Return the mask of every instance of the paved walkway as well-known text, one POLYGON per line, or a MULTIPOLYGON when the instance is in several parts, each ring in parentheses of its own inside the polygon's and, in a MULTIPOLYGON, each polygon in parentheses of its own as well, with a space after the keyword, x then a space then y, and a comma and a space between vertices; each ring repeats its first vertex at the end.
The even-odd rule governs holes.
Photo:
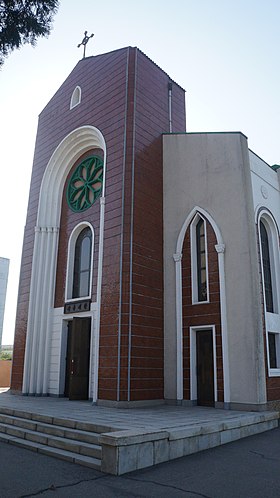
POLYGON ((10 394, 10 391, 0 393, 0 407, 6 407, 11 409, 47 415, 57 418, 63 418, 102 425, 110 426, 112 430, 135 429, 142 429, 140 428, 162 430, 183 427, 195 427, 209 423, 227 423, 233 420, 239 419, 241 426, 252 412, 227 410, 203 407, 189 407, 162 405, 151 407, 132 408, 128 409, 114 408, 93 405, 88 401, 70 401, 64 398, 42 397, 32 397, 10 394))

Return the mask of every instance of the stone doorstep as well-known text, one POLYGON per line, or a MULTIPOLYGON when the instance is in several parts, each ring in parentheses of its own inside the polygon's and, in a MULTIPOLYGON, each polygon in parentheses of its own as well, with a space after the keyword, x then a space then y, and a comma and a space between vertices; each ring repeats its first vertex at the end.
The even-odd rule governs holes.
POLYGON ((19 428, 22 428, 47 434, 54 436, 62 437, 66 438, 94 444, 99 444, 99 440, 100 434, 95 432, 91 432, 83 430, 67 428, 63 426, 51 424, 46 424, 42 422, 38 422, 30 419, 23 419, 9 415, 2 415, 0 412, 0 431, 1 429, 1 424, 5 424, 19 428))
POLYGON ((91 422, 84 422, 73 419, 69 419, 60 417, 53 417, 32 412, 27 412, 22 410, 18 410, 12 409, 5 407, 0 407, 0 414, 7 415, 19 418, 31 420, 37 422, 41 422, 47 424, 60 426, 89 432, 100 433, 116 431, 120 430, 120 428, 107 425, 90 423, 91 422))
POLYGON ((279 412, 266 412, 261 414, 256 413, 249 415, 239 416, 231 418, 225 422, 207 422, 191 424, 182 427, 159 429, 161 430, 149 429, 131 429, 102 434, 99 439, 100 444, 103 444, 111 446, 126 446, 164 439, 174 440, 220 432, 248 426, 279 419, 279 412))
MULTIPOLYGON (((78 429, 73 430, 64 428, 66 429, 62 429, 63 435, 63 436, 62 435, 58 433, 53 435, 61 436, 59 437, 64 437, 74 440, 76 440, 87 443, 95 444, 99 444, 99 442, 100 434, 98 433, 78 430, 78 429)), ((53 429, 53 427, 60 427, 58 426, 53 426, 50 428, 46 426, 40 426, 42 425, 38 426, 40 431, 45 432, 51 434, 53 429)))
MULTIPOLYGON (((25 417, 21 418, 22 412, 8 409, 4 414, 0 412, 0 440, 9 441, 20 446, 54 456, 62 457, 74 462, 91 467, 100 469, 101 465, 101 456, 102 450, 98 442, 100 434, 78 429, 68 428, 74 424, 64 423, 66 419, 54 419, 51 417, 46 417, 35 414, 23 412, 25 417), (52 423, 42 422, 42 420, 47 421, 51 420, 59 422, 62 421, 63 425, 57 426, 52 423)), ((75 425, 79 425, 84 429, 89 428, 89 424, 75 422, 75 425)), ((96 424, 90 424, 90 427, 96 427, 96 424)))
POLYGON ((15 445, 29 450, 50 456, 70 462, 79 464, 83 466, 89 467, 101 471, 101 462, 99 459, 92 457, 75 453, 70 451, 62 450, 63 449, 48 446, 32 441, 26 440, 20 439, 22 438, 13 437, 0 433, 0 441, 15 445))
POLYGON ((28 429, 9 425, 1 424, 0 427, 0 431, 5 433, 7 435, 12 436, 37 443, 73 452, 79 454, 90 456, 98 458, 101 458, 101 446, 94 444, 75 440, 64 437, 58 437, 37 431, 28 430, 28 429))
POLYGON ((182 430, 180 438, 178 432, 172 440, 172 435, 165 431, 157 433, 149 431, 142 435, 138 435, 131 433, 131 439, 129 442, 129 436, 125 437, 124 433, 108 434, 101 436, 102 448, 102 460, 101 471, 116 475, 121 475, 139 469, 148 467, 156 464, 185 456, 208 449, 275 428, 278 426, 278 413, 276 416, 270 417, 266 420, 261 421, 257 418, 254 423, 240 425, 236 423, 235 428, 223 430, 221 428, 221 424, 217 424, 216 429, 220 426, 220 430, 213 431, 211 425, 209 433, 191 434, 189 426, 184 435, 182 430))
POLYGON ((125 430, 117 431, 113 433, 105 433, 101 435, 99 439, 99 443, 111 446, 128 446, 136 444, 140 444, 146 442, 159 440, 168 438, 169 434, 168 430, 142 429, 131 429, 125 430))
POLYGON ((180 439, 187 437, 197 436, 210 434, 212 433, 221 432, 238 428, 247 427, 248 426, 279 419, 279 412, 267 412, 264 414, 258 414, 246 415, 238 417, 231 418, 225 422, 218 422, 197 424, 194 426, 190 426, 179 428, 169 430, 169 440, 173 440, 180 439))
POLYGON ((0 420, 5 420, 9 426, 7 434, 2 424, 3 433, 0 427, 0 440, 46 454, 91 467, 111 474, 118 475, 200 451, 274 428, 278 425, 279 412, 260 412, 228 415, 221 421, 187 421, 184 425, 172 427, 172 420, 169 426, 156 429, 148 426, 135 429, 119 429, 108 425, 88 423, 60 417, 56 417, 6 408, 0 408, 0 420), (98 460, 96 456, 101 457, 101 449, 96 446, 97 451, 95 454, 94 443, 89 440, 87 445, 87 436, 92 436, 92 430, 97 437, 102 448, 102 461, 98 460), (84 434, 85 442, 79 439, 79 433, 84 434), (77 448, 86 447, 83 451, 77 454, 77 448), (49 436, 48 429, 58 433, 49 436), (22 439, 24 431, 27 435, 22 439), (34 423, 36 428, 34 432, 34 423))
POLYGON ((29 412, 27 412, 19 410, 15 410, 11 408, 5 407, 1 407, 0 409, 0 413, 3 414, 8 415, 15 416, 14 413, 17 412, 19 417, 23 418, 27 418, 31 419, 31 415, 33 415, 29 412))

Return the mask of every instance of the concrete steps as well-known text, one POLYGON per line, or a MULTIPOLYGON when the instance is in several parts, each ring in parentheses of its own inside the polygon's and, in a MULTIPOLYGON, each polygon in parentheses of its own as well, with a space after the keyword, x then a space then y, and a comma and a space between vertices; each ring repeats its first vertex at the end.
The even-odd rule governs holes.
POLYGON ((279 412, 247 412, 211 409, 196 407, 188 409, 180 407, 165 407, 153 409, 126 411, 100 408, 86 405, 72 404, 68 401, 54 404, 52 400, 45 399, 41 401, 35 398, 24 404, 24 397, 10 397, 6 405, 0 407, 0 440, 37 452, 93 468, 109 474, 120 475, 205 450, 278 427, 279 412), (25 409, 17 410, 18 405, 25 409), (70 412, 72 419, 67 417, 70 412), (96 423, 88 422, 95 419, 96 423))
POLYGON ((76 463, 99 470, 101 469, 101 464, 102 450, 99 441, 100 434, 109 431, 109 427, 88 423, 76 421, 71 419, 55 418, 49 416, 27 412, 2 407, 0 411, 0 441, 6 442, 12 444, 40 453, 76 463))

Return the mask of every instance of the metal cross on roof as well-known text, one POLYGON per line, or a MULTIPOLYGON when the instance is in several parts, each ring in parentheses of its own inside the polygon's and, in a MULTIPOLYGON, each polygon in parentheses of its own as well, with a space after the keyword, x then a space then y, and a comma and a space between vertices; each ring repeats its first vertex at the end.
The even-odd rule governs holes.
POLYGON ((92 33, 89 37, 87 34, 87 31, 85 31, 83 40, 82 41, 77 47, 79 48, 82 44, 84 48, 83 51, 83 58, 85 58, 85 56, 86 46, 90 38, 91 38, 95 35, 93 34, 92 33))

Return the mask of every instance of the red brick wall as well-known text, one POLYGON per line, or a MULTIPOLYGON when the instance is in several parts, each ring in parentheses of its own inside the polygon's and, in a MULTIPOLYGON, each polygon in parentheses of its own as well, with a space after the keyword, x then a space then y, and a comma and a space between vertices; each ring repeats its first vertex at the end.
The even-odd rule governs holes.
POLYGON ((189 328, 193 326, 215 325, 216 337, 217 382, 218 397, 218 401, 223 402, 223 393, 224 389, 223 382, 222 341, 221 332, 220 297, 220 292, 218 262, 218 255, 215 249, 215 244, 217 244, 215 233, 210 223, 206 221, 208 259, 209 297, 209 303, 192 305, 191 265, 190 229, 187 230, 183 246, 182 257, 182 287, 183 309, 183 396, 185 400, 190 400, 190 343, 189 328))
MULTIPOLYGON (((130 49, 128 63, 126 124, 126 139, 124 153, 123 196, 122 213, 123 232, 122 247, 122 278, 120 283, 116 272, 114 281, 117 286, 121 283, 121 300, 117 301, 114 287, 108 303, 102 304, 102 332, 100 340, 99 399, 118 399, 122 401, 163 398, 163 278, 162 245, 162 157, 161 134, 168 130, 168 76, 142 53, 135 49, 130 49), (118 346, 118 363, 114 353, 117 342, 118 346), (116 369, 117 367, 117 398, 115 389, 116 369), (118 327, 118 334, 114 333, 118 327)), ((174 84, 173 89, 173 118, 176 131, 185 131, 184 91, 174 84)), ((110 278, 111 288, 113 283, 110 278)))
MULTIPOLYGON (((162 215, 163 195, 162 160, 162 133, 169 131, 168 100, 168 87, 169 77, 141 52, 137 51, 130 61, 130 69, 134 73, 129 90, 132 99, 134 89, 134 114, 129 116, 131 122, 128 133, 126 183, 124 247, 124 261, 122 315, 122 360, 120 400, 163 399, 163 264, 163 219, 162 215), (127 367, 127 361, 130 366, 130 373, 127 367)), ((173 131, 185 131, 185 118, 184 91, 174 83, 172 100, 173 116, 173 131)))

